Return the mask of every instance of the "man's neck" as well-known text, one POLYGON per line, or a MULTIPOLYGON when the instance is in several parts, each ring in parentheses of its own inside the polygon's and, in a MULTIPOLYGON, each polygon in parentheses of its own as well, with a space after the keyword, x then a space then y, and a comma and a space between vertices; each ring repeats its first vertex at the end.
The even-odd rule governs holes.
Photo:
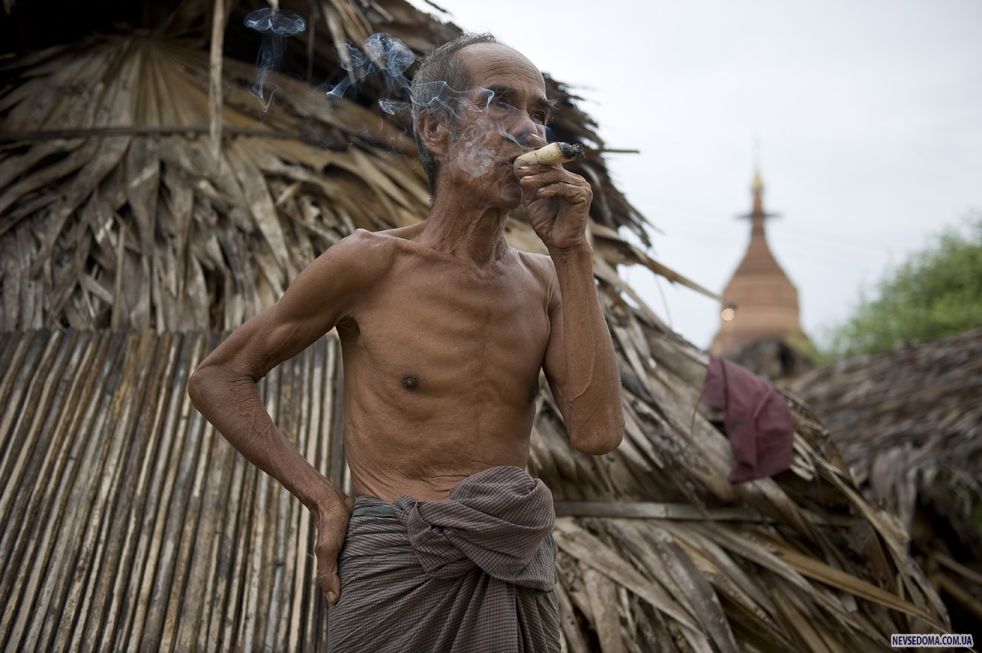
POLYGON ((448 189, 435 193, 433 204, 417 241, 434 249, 471 262, 478 267, 487 267, 505 255, 508 246, 504 236, 504 226, 508 216, 508 208, 495 207, 479 202, 463 193, 448 189))

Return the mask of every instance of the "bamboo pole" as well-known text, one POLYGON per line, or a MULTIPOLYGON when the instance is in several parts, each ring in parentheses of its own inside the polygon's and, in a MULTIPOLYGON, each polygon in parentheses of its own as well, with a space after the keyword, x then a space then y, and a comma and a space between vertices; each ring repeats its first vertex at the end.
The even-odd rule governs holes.
POLYGON ((222 67, 223 55, 223 41, 226 22, 226 15, 225 0, 215 0, 211 17, 212 25, 209 61, 209 131, 211 154, 215 165, 220 167, 221 157, 221 144, 223 121, 222 67))
MULTIPOLYGON (((10 441, 14 434, 13 425, 14 417, 20 413, 20 398, 26 386, 18 381, 22 375, 8 373, 0 377, 0 472, 6 468, 7 460, 11 453, 10 441)), ((25 358, 38 350, 31 346, 32 338, 24 337, 21 333, 0 333, 0 370, 25 370, 25 358)), ((0 536, 2 536, 4 524, 0 524, 0 536)), ((0 558, 0 571, 4 568, 0 558)))
MULTIPOLYGON (((189 338, 183 337, 180 358, 176 363, 176 373, 171 381, 171 391, 181 399, 180 418, 189 431, 189 442, 181 466, 186 475, 178 478, 178 483, 188 487, 189 491, 180 510, 171 510, 171 516, 175 521, 175 541, 178 545, 173 565, 174 569, 161 640, 161 649, 168 650, 174 648, 183 615, 188 614, 193 604, 201 603, 201 596, 191 596, 188 590, 188 581, 192 571, 192 552, 201 542, 198 527, 202 498, 202 489, 208 461, 208 449, 204 437, 205 423, 201 420, 191 420, 194 411, 187 392, 187 381, 193 368, 191 364, 193 349, 189 338)), ((193 617, 197 618, 199 614, 196 610, 193 617)))
MULTIPOLYGON (((72 388, 64 395, 64 403, 46 408, 50 415, 57 415, 58 424, 51 424, 49 428, 55 432, 51 444, 58 449, 51 465, 41 470, 40 477, 51 481, 43 484, 44 490, 42 500, 27 510, 30 515, 47 515, 46 519, 32 520, 44 525, 44 530, 35 537, 32 559, 44 569, 50 564, 52 554, 56 549, 54 540, 62 535, 59 526, 62 521, 73 516, 60 514, 58 496, 75 489, 72 483, 66 483, 66 478, 71 478, 74 466, 71 462, 73 447, 71 443, 79 438, 77 426, 82 411, 78 409, 86 406, 88 402, 79 403, 78 399, 83 393, 81 386, 88 383, 86 372, 94 357, 93 337, 91 333, 74 335, 71 346, 76 349, 72 364, 59 373, 71 381, 72 388)), ((62 605, 51 606, 56 584, 50 574, 42 579, 37 573, 37 580, 42 582, 34 609, 37 614, 46 614, 46 619, 35 619, 33 626, 27 633, 26 641, 35 642, 42 648, 47 646, 53 631, 57 629, 62 605)))
POLYGON ((677 503, 591 501, 555 501, 556 516, 604 517, 609 518, 636 519, 722 521, 773 522, 773 518, 741 508, 709 508, 702 510, 690 505, 677 503))
POLYGON ((165 563, 171 553, 167 550, 168 516, 178 469, 177 463, 184 445, 186 428, 178 428, 176 407, 182 399, 171 394, 158 403, 164 411, 158 451, 148 472, 147 495, 139 537, 140 541, 128 593, 132 603, 132 625, 126 629, 127 647, 134 648, 141 647, 159 637, 161 622, 161 603, 166 595, 164 587, 161 583, 161 574, 170 574, 165 563))
MULTIPOLYGON (((63 382, 69 386, 60 393, 63 400, 51 408, 51 413, 57 416, 57 424, 53 425, 51 443, 40 471, 41 475, 54 479, 63 479, 71 468, 70 456, 71 444, 69 440, 76 437, 74 426, 88 402, 79 401, 94 357, 95 348, 91 346, 92 333, 70 334, 72 353, 68 365, 62 373, 63 382)), ((19 524, 25 533, 30 528, 30 539, 34 540, 33 559, 43 565, 50 554, 57 531, 55 527, 59 482, 42 483, 35 489, 25 510, 25 515, 44 515, 48 519, 24 519, 19 524)), ((1 539, 7 542, 14 541, 14 534, 11 529, 1 539)), ((18 520, 12 518, 3 520, 9 527, 18 524, 18 520)), ((25 572, 24 567, 10 570, 3 575, 25 572)), ((35 629, 27 633, 30 641, 35 629)), ((44 604, 43 592, 38 604, 44 604)))
POLYGON ((230 456, 230 481, 227 486, 229 492, 225 509, 225 522, 220 534, 219 563, 216 572, 217 577, 213 601, 215 606, 208 630, 207 644, 204 650, 212 651, 224 646, 223 650, 230 650, 230 631, 235 620, 229 616, 229 611, 234 612, 236 581, 236 554, 239 549, 236 544, 237 525, 242 511, 243 489, 247 482, 248 470, 241 456, 233 450, 230 456))
MULTIPOLYGON (((49 343, 43 343, 44 338, 37 337, 24 339, 31 345, 23 348, 22 363, 14 376, 18 379, 18 388, 12 393, 13 397, 3 417, 6 437, 4 449, 0 453, 0 474, 5 481, 0 491, 0 515, 5 515, 15 506, 20 483, 18 479, 29 449, 29 421, 32 416, 27 407, 31 405, 31 399, 36 397, 43 380, 36 374, 38 366, 48 360, 52 351, 49 343)), ((22 524, 18 519, 0 521, 0 570, 3 574, 0 578, 0 591, 7 596, 10 581, 7 571, 16 550, 17 533, 22 524)))
MULTIPOLYGON (((104 579, 101 572, 106 556, 107 540, 114 531, 114 514, 122 497, 115 491, 117 481, 133 442, 132 432, 139 430, 135 427, 146 415, 130 402, 124 399, 119 417, 111 421, 111 427, 99 434, 110 443, 110 450, 101 472, 96 477, 99 481, 97 508, 90 519, 90 526, 82 545, 83 563, 78 566, 87 571, 85 575, 77 575, 68 602, 79 617, 71 632, 70 648, 90 647, 98 645, 102 611, 93 608, 93 594, 98 593, 104 579)), ((119 385, 122 390, 114 401, 120 401, 119 395, 142 395, 144 388, 144 361, 156 344, 153 339, 137 335, 128 341, 123 361, 124 375, 119 385)), ((59 636, 68 634, 67 629, 60 629, 59 636)), ((152 377, 161 374, 159 369, 152 377)))
POLYGON ((246 590, 245 568, 250 542, 244 536, 251 532, 250 517, 253 507, 257 474, 262 473, 248 462, 239 454, 235 463, 244 469, 241 479, 240 495, 234 529, 229 533, 229 544, 231 548, 232 564, 228 571, 228 592, 222 627, 222 641, 221 646, 223 650, 241 649, 241 641, 238 636, 244 615, 241 608, 246 590))
MULTIPOLYGON (((273 560, 266 563, 272 567, 272 579, 267 606, 269 606, 262 646, 267 650, 275 650, 283 648, 277 637, 277 632, 287 620, 289 613, 286 589, 288 583, 287 550, 291 545, 288 538, 288 526, 291 516, 291 509, 296 501, 292 495, 277 483, 273 494, 276 520, 273 560)), ((300 450, 298 439, 301 421, 297 417, 303 406, 303 364, 310 354, 308 349, 300 355, 284 363, 285 374, 279 403, 281 407, 279 423, 284 432, 300 450)))
MULTIPOLYGON (((103 628, 114 577, 118 570, 116 563, 124 544, 117 524, 120 516, 129 512, 130 495, 119 490, 126 485, 121 479, 130 477, 128 463, 131 459, 140 460, 142 453, 140 445, 141 435, 153 420, 154 410, 141 410, 141 403, 124 400, 128 407, 123 416, 106 435, 113 440, 115 454, 109 460, 102 474, 101 494, 105 508, 99 521, 94 521, 92 530, 98 533, 94 548, 94 562, 80 598, 79 619, 72 637, 71 648, 96 648, 103 643, 103 628)), ((158 398, 161 385, 171 366, 165 364, 153 364, 148 367, 147 362, 152 361, 159 350, 157 344, 163 345, 162 353, 165 358, 175 356, 176 352, 170 346, 170 338, 158 338, 149 333, 144 333, 139 336, 136 348, 128 348, 124 366, 132 371, 122 385, 129 397, 158 398)))
POLYGON ((115 647, 122 647, 131 634, 138 607, 133 599, 141 589, 138 583, 142 578, 149 542, 146 531, 153 522, 152 502, 156 494, 154 487, 154 463, 168 452, 169 438, 167 433, 162 433, 166 415, 166 404, 154 393, 155 402, 146 407, 146 425, 140 441, 139 457, 135 456, 125 481, 128 494, 131 498, 125 520, 125 528, 119 527, 124 542, 118 563, 119 572, 108 590, 108 605, 106 609, 106 631, 115 647))
MULTIPOLYGON (((52 494, 44 512, 45 538, 50 537, 52 541, 49 545, 42 543, 41 554, 35 557, 35 562, 45 569, 39 603, 47 605, 65 579, 56 575, 60 557, 66 549, 65 534, 74 525, 72 521, 68 521, 69 527, 63 528, 61 523, 77 517, 68 510, 69 498, 76 497, 80 489, 79 479, 86 479, 77 472, 87 458, 87 452, 93 440, 91 425, 95 412, 100 405, 99 395, 94 392, 95 385, 89 382, 89 378, 84 377, 79 396, 78 408, 66 430, 64 464, 62 473, 57 476, 58 481, 50 486, 52 494)), ((92 377, 98 378, 107 371, 106 360, 113 358, 106 354, 111 344, 108 338, 102 338, 93 343, 88 363, 93 371, 92 377)), ((45 641, 54 626, 43 619, 36 619, 37 626, 42 628, 39 635, 34 628, 27 636, 34 642, 45 641)), ((30 567, 21 566, 17 571, 21 574, 30 574, 30 567)))
POLYGON ((29 370, 40 383, 31 383, 32 391, 20 409, 30 417, 18 421, 22 430, 15 435, 11 444, 22 454, 6 489, 14 491, 14 497, 5 516, 10 523, 3 539, 10 545, 8 563, 5 567, 2 595, 11 599, 5 610, 0 643, 8 638, 15 649, 21 640, 30 641, 31 633, 36 632, 40 625, 36 620, 28 623, 27 618, 38 610, 38 603, 45 604, 46 556, 50 542, 42 542, 39 550, 37 536, 44 536, 46 541, 52 534, 45 527, 50 525, 43 520, 32 519, 28 511, 36 499, 33 495, 46 470, 38 467, 46 459, 50 460, 48 453, 58 440, 52 433, 56 426, 50 423, 55 406, 51 402, 60 392, 50 389, 54 379, 43 380, 46 375, 60 376, 66 373, 66 356, 61 344, 63 337, 54 337, 48 344, 39 363, 40 367, 29 370), (33 431, 44 434, 33 438, 29 437, 33 431), (18 436, 26 436, 27 440, 18 442, 18 436), (18 474, 18 467, 24 471, 18 474), (31 555, 25 560, 29 550, 31 555))
MULTIPOLYGON (((298 525, 295 547, 297 554, 297 564, 294 576, 292 604, 288 643, 288 649, 292 651, 309 650, 311 639, 311 621, 310 612, 307 608, 315 602, 310 583, 316 572, 316 564, 311 543, 314 530, 310 527, 313 520, 311 514, 301 508, 298 512, 298 525)), ((324 382, 326 371, 325 361, 327 353, 321 338, 314 349, 312 376, 312 399, 306 431, 304 454, 307 460, 316 463, 318 444, 324 440, 321 430, 321 410, 325 407, 324 382)))
MULTIPOLYGON (((332 484, 341 487, 344 476, 343 419, 342 391, 343 385, 343 370, 339 359, 336 335, 332 332, 327 338, 328 350, 324 389, 325 395, 324 405, 331 409, 324 412, 321 424, 321 437, 320 458, 317 465, 318 469, 328 470, 328 477, 332 484)), ((328 614, 330 608, 318 587, 313 587, 310 594, 311 604, 316 610, 316 616, 313 622, 316 650, 321 650, 321 644, 327 642, 328 614)))
MULTIPOLYGON (((18 608, 23 612, 44 611, 46 595, 38 589, 43 587, 45 561, 51 549, 55 535, 47 519, 29 519, 28 515, 46 515, 55 489, 55 484, 30 487, 46 475, 49 467, 61 467, 65 464, 64 446, 65 432, 64 421, 59 419, 69 398, 77 390, 77 386, 65 389, 73 377, 70 370, 76 367, 82 352, 77 349, 68 354, 64 348, 59 348, 58 358, 65 358, 64 363, 55 362, 52 370, 61 380, 53 394, 51 404, 37 406, 39 413, 46 414, 44 432, 53 434, 47 441, 39 443, 37 458, 40 464, 37 472, 26 475, 19 495, 24 497, 23 512, 17 511, 17 501, 12 508, 17 512, 10 515, 10 525, 18 529, 15 534, 10 528, 4 536, 9 540, 16 540, 13 545, 13 556, 18 559, 17 549, 26 552, 26 545, 30 541, 31 564, 8 568, 4 575, 18 576, 14 589, 2 595, 10 597, 9 610, 18 608)), ((36 620, 26 626, 25 641, 32 642, 41 624, 36 620)), ((76 334, 67 334, 66 344, 73 349, 76 334)), ((21 636, 16 626, 11 639, 18 640, 21 636)))
POLYGON ((179 650, 207 650, 208 637, 213 627, 220 623, 221 603, 214 598, 218 595, 216 588, 220 562, 221 534, 226 515, 224 491, 227 487, 232 476, 234 463, 234 450, 212 426, 208 430, 212 439, 213 457, 218 462, 211 469, 206 500, 207 510, 202 513, 201 520, 209 535, 210 547, 195 548, 196 556, 201 555, 203 559, 196 566, 203 577, 203 588, 200 594, 205 598, 201 615, 194 632, 189 629, 187 646, 180 638, 178 642, 179 650))
MULTIPOLYGON (((22 435, 20 441, 10 449, 17 451, 17 455, 9 457, 7 468, 2 470, 5 481, 0 499, 0 514, 10 514, 15 517, 22 513, 24 497, 18 495, 17 490, 25 480, 24 476, 31 472, 31 460, 41 438, 33 438, 29 435, 37 432, 44 416, 42 411, 24 411, 21 418, 14 423, 13 428, 22 435)), ((38 341, 44 351, 40 353, 38 367, 24 371, 31 374, 29 386, 25 394, 25 406, 35 406, 44 403, 50 394, 53 380, 50 374, 51 367, 57 363, 60 335, 45 342, 39 336, 38 341)))
MULTIPOLYGON (((295 596, 297 592, 296 581, 302 572, 303 566, 299 557, 301 553, 299 544, 297 540, 300 520, 304 518, 304 506, 298 501, 291 501, 288 505, 288 513, 284 536, 282 602, 285 614, 278 620, 274 640, 277 648, 285 649, 290 647, 289 639, 293 630, 290 627, 297 615, 298 610, 295 596)), ((312 400, 313 372, 313 361, 320 347, 319 341, 303 353, 300 371, 301 381, 299 394, 300 410, 300 427, 297 432, 297 447, 303 456, 310 438, 311 427, 310 412, 312 400)), ((295 646, 289 650, 297 650, 295 646)))
MULTIPOLYGON (((245 567, 243 615, 239 623, 236 648, 242 650, 252 650, 256 648, 255 634, 260 617, 257 607, 260 594, 264 564, 264 539, 267 531, 266 510, 269 492, 270 476, 264 472, 258 470, 253 488, 256 497, 255 502, 248 516, 249 529, 240 535, 243 548, 248 548, 247 566, 245 567)), ((277 414, 276 401, 282 368, 278 367, 270 371, 263 379, 261 396, 263 405, 275 423, 277 414)))
MULTIPOLYGON (((217 555, 217 542, 218 518, 215 514, 227 457, 215 430, 197 411, 190 411, 187 418, 202 428, 201 451, 195 477, 197 506, 193 523, 193 529, 189 535, 186 524, 181 546, 190 545, 186 586, 179 608, 179 621, 173 645, 174 650, 185 651, 204 648, 204 642, 198 638, 206 635, 213 601, 209 600, 217 555)), ((206 352, 208 338, 196 333, 185 334, 185 345, 192 353, 185 365, 187 370, 193 370, 206 352)))
MULTIPOLYGON (((86 448, 80 456, 75 479, 67 479, 65 490, 67 501, 64 510, 67 526, 60 532, 55 552, 48 564, 48 576, 53 582, 44 590, 51 593, 50 609, 47 614, 38 643, 41 648, 65 648, 72 633, 78 616, 74 610, 77 604, 83 578, 91 563, 91 554, 97 529, 90 528, 91 520, 100 512, 99 487, 100 476, 113 448, 111 438, 104 436, 109 426, 118 423, 124 411, 122 393, 115 396, 109 391, 95 394, 101 401, 92 402, 93 409, 87 417, 89 421, 78 435, 80 442, 86 442, 86 448)), ((128 350, 137 344, 121 334, 112 338, 106 359, 100 362, 104 387, 116 388, 124 383, 128 372, 125 365, 128 350)))

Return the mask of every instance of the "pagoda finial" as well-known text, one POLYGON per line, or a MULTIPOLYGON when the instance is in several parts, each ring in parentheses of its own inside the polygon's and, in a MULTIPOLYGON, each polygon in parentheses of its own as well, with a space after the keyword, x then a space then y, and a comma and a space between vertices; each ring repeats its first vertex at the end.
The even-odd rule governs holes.
POLYGON ((754 137, 754 175, 751 188, 753 195, 753 210, 751 216, 759 215, 764 217, 763 202, 762 197, 764 188, 764 184, 760 170, 760 141, 759 137, 754 137))
POLYGON ((759 164, 755 165, 755 171, 752 184, 753 202, 752 216, 765 216, 762 197, 764 189, 764 185, 761 174, 759 164))

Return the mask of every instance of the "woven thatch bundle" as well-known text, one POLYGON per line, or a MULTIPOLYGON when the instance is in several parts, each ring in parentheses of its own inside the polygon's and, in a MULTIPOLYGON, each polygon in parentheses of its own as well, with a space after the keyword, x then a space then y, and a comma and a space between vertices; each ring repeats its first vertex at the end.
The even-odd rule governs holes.
POLYGON ((897 514, 912 537, 912 548, 954 611, 964 610, 982 624, 982 529, 978 522, 982 507, 982 327, 929 343, 905 346, 891 352, 847 358, 794 379, 788 386, 812 406, 837 442, 858 484, 871 499, 897 514))
MULTIPOLYGON (((294 275, 319 252, 358 226, 376 230, 422 219, 429 198, 404 125, 374 107, 382 88, 363 87, 352 101, 330 104, 313 86, 289 76, 274 76, 279 91, 267 112, 243 89, 254 73, 250 63, 225 58, 221 104, 209 95, 209 73, 218 62, 206 50, 213 7, 187 1, 157 30, 87 38, 7 60, 0 103, 0 260, 3 266, 0 329, 14 333, 44 327, 156 329, 160 346, 135 341, 121 360, 136 373, 155 355, 165 356, 170 331, 232 328, 277 298, 294 275)), ((887 647, 889 634, 945 627, 944 607, 907 552, 904 529, 862 498, 821 425, 797 403, 794 469, 782 476, 733 487, 726 479, 732 461, 725 435, 696 408, 707 362, 704 354, 672 333, 617 275, 616 265, 638 263, 684 283, 617 235, 622 227, 644 236, 642 219, 610 184, 599 153, 603 146, 565 88, 549 82, 561 105, 556 137, 586 143, 594 152, 577 168, 595 186, 591 228, 601 297, 621 361, 627 431, 623 445, 609 456, 591 457, 570 450, 553 400, 543 387, 533 440, 531 471, 545 480, 560 502, 556 531, 565 635, 570 650, 867 650, 887 647)), ((316 29, 287 59, 314 79, 340 78, 334 41, 360 43, 371 31, 387 31, 422 53, 456 32, 396 1, 356 2, 339 0, 289 7, 310 15, 316 29)), ((12 474, 0 510, 8 535, 17 531, 11 522, 39 491, 35 465, 13 445, 45 436, 21 401, 3 407, 0 470, 12 474)), ((50 368, 24 364, 41 345, 27 345, 32 334, 8 334, 0 355, 21 365, 0 384, 0 398, 18 395, 18 384, 37 383, 50 368)), ((43 592, 4 599, 0 645, 39 629, 29 627, 33 608, 58 609, 43 592)), ((232 622, 226 632, 233 649, 286 641, 275 628, 270 640, 232 622)), ((232 11, 225 52, 249 52, 239 10, 232 11)), ((513 246, 539 248, 529 226, 517 215, 508 228, 513 246)), ((236 586, 258 611, 278 599, 246 582, 236 586)), ((0 546, 3 573, 15 573, 23 547, 0 546)), ((205 352, 188 345, 180 349, 178 380, 205 352)), ((258 535, 288 523, 263 507, 258 535)), ((289 617, 311 628, 313 594, 289 617)), ((339 466, 340 436, 333 436, 324 465, 339 466)), ((68 333, 45 347, 70 347, 80 339, 68 333)), ((14 576, 11 586, 37 592, 38 583, 14 576)), ((194 548, 177 530, 171 545, 194 548)), ((102 493, 125 492, 126 483, 102 489, 102 493)))

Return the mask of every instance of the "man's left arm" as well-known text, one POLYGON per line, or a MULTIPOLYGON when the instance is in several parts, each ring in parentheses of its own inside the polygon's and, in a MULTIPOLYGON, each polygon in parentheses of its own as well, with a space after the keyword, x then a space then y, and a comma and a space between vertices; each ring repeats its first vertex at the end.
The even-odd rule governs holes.
POLYGON ((555 271, 555 285, 551 284, 549 300, 550 335, 543 363, 543 368, 564 419, 572 445, 578 450, 595 455, 606 453, 616 448, 622 440, 624 427, 617 359, 598 296, 593 273, 592 250, 585 236, 585 228, 592 194, 586 180, 561 168, 534 165, 516 168, 524 193, 524 205, 534 228, 548 248, 555 271))
POLYGON ((554 297, 550 310, 551 330, 543 366, 553 394, 561 410, 572 445, 578 450, 595 455, 606 453, 616 448, 621 443, 624 427, 617 359, 595 287, 592 265, 592 251, 588 244, 566 249, 549 248, 556 271, 559 297, 554 297))

